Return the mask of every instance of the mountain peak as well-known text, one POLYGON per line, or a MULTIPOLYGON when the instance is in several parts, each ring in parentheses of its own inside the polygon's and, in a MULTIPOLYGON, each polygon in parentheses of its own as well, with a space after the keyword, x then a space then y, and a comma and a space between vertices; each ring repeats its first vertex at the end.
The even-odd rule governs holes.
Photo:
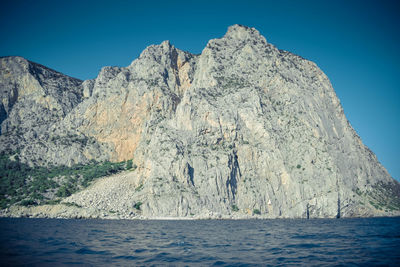
POLYGON ((141 57, 154 57, 154 55, 156 55, 169 54, 171 50, 175 49, 175 47, 171 44, 169 40, 166 40, 161 43, 156 45, 151 45, 145 48, 142 52, 140 56, 141 57))
POLYGON ((164 40, 160 45, 161 47, 165 47, 168 48, 172 46, 173 46, 170 42, 169 40, 164 40))
POLYGON ((229 26, 227 31, 224 37, 226 38, 241 39, 242 39, 263 38, 266 42, 265 37, 262 36, 258 30, 252 27, 250 27, 238 24, 234 24, 234 25, 229 26))
MULTIPOLYGON (((139 218, 183 217, 188 218, 248 218, 253 215, 258 218, 326 218, 400 215, 400 183, 393 180, 371 151, 364 145, 347 120, 339 101, 326 75, 314 64, 293 54, 275 49, 256 29, 240 25, 232 25, 223 37, 210 40, 200 56, 195 56, 176 48, 167 41, 147 47, 138 59, 127 68, 104 67, 96 79, 84 82, 59 74, 27 61, 25 70, 18 63, 6 64, 0 59, 0 143, 1 161, 13 169, 0 168, 0 178, 20 169, 16 183, 8 183, 0 192, 0 216, 62 217, 139 218), (72 167, 69 175, 34 177, 35 167, 58 165, 71 166, 79 163, 79 169, 72 167), (20 205, 44 204, 51 200, 62 202, 55 208, 50 210, 45 206, 25 208, 20 205), (98 174, 112 175, 93 182, 87 187, 98 174), (124 165, 131 171, 113 175, 116 170, 122 170, 124 165), (32 166, 28 169, 19 164, 19 160, 32 166), (40 190, 32 190, 40 182, 40 190), (106 161, 120 162, 115 165, 106 161)), ((58 167, 48 172, 60 173, 58 167)))

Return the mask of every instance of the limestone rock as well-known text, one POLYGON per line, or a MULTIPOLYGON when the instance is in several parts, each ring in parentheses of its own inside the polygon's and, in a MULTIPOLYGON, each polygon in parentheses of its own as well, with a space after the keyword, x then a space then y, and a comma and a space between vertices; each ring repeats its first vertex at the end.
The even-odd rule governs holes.
MULTIPOLYGON (((0 113, 2 120, 2 140, 10 141, 7 135, 12 127, 27 129, 30 119, 18 119, 12 112, 29 112, 27 106, 16 109, 16 105, 25 105, 15 94, 24 90, 37 96, 35 107, 45 103, 49 109, 55 107, 58 115, 46 120, 47 126, 24 138, 35 144, 36 140, 42 140, 43 146, 23 142, 22 150, 29 148, 42 156, 37 164, 61 164, 84 163, 91 159, 119 161, 132 159, 137 168, 133 171, 101 179, 87 189, 73 195, 64 201, 86 209, 115 213, 128 218, 159 218, 174 217, 197 218, 246 218, 254 216, 264 218, 284 218, 377 216, 400 215, 400 185, 388 173, 375 156, 362 142, 347 120, 339 101, 326 75, 312 62, 272 46, 256 29, 233 24, 222 38, 210 40, 200 55, 194 55, 177 49, 167 41, 147 48, 127 67, 104 67, 96 79, 83 82, 56 74, 49 82, 42 83, 40 76, 10 69, 9 64, 2 59, 1 80, 3 105, 0 113), (62 84, 67 98, 61 99, 46 87, 61 88, 54 85, 62 84), (49 140, 55 136, 70 143, 66 146, 51 145, 49 140), (17 87, 5 84, 17 80, 17 87), (65 83, 55 83, 56 77, 65 83)), ((34 64, 20 58, 14 58, 25 65, 34 64)), ((28 162, 35 156, 25 152, 25 157, 28 162)))

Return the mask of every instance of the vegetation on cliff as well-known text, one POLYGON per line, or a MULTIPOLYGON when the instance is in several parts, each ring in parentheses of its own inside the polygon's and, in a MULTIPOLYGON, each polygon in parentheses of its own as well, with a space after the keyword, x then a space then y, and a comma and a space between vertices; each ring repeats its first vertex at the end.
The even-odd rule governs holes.
POLYGON ((100 177, 109 175, 133 168, 131 160, 116 163, 108 162, 99 162, 93 161, 88 165, 77 164, 70 167, 66 166, 32 167, 19 161, 18 153, 12 154, 0 153, 0 208, 3 209, 13 204, 28 205, 33 205, 58 202, 60 198, 69 196, 73 193, 86 187, 95 179, 100 177))

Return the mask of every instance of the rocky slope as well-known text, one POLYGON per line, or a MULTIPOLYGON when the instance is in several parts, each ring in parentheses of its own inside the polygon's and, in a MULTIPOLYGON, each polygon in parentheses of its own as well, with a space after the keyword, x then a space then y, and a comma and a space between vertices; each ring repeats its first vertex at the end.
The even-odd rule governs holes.
POLYGON ((58 127, 57 123, 63 120, 84 99, 88 83, 62 74, 38 64, 29 61, 20 57, 2 57, 0 61, 0 121, 1 125, 0 146, 0 151, 17 152, 20 159, 31 166, 53 164, 59 165, 61 164, 70 165, 74 163, 87 163, 87 157, 82 155, 88 150, 94 153, 99 153, 100 144, 84 135, 58 127))
MULTIPOLYGON (((89 187, 62 201, 75 207, 73 212, 63 217, 82 217, 89 209, 93 211, 88 217, 152 218, 156 217, 219 218, 243 218, 254 215, 266 218, 346 217, 400 215, 400 184, 390 176, 371 151, 364 145, 347 120, 339 101, 326 75, 312 62, 272 46, 255 28, 233 25, 222 38, 210 40, 200 55, 194 55, 177 49, 167 41, 149 47, 128 67, 104 67, 96 79, 81 82, 20 58, 2 58, 0 76, 2 104, 1 117, 1 148, 14 151, 19 148, 21 160, 32 165, 69 165, 97 160, 125 161, 132 158, 135 168, 128 172, 100 179, 89 187)), ((28 208, 14 207, 3 214, 33 214, 44 207, 28 208)), ((59 213, 40 211, 43 216, 54 216, 59 213)))

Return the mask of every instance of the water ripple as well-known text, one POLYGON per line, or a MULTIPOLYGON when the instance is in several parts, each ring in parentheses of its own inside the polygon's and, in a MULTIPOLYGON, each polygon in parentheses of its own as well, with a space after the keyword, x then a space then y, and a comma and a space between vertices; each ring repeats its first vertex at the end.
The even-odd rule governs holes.
POLYGON ((176 265, 193 266, 257 266, 261 265, 284 266, 305 265, 309 266, 366 265, 378 265, 395 266, 400 260, 400 218, 378 218, 374 219, 317 220, 295 220, 183 221, 122 221, 29 219, 0 219, 0 257, 2 266, 15 265, 43 265, 54 266, 66 264, 88 265, 155 266, 176 265))

